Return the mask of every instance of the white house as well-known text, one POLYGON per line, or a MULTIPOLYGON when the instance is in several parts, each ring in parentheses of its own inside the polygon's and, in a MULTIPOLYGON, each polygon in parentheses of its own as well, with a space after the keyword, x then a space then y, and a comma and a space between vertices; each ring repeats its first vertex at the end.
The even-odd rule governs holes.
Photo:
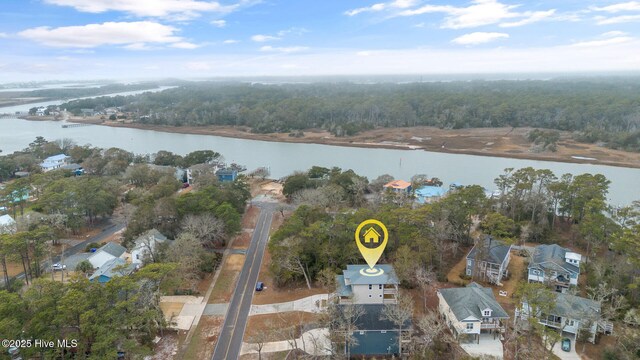
POLYGON ((458 338, 462 335, 469 335, 474 337, 479 344, 481 332, 488 332, 497 335, 505 331, 505 322, 509 317, 505 311, 496 300, 491 288, 485 288, 473 282, 466 287, 462 288, 455 288, 439 289, 437 292, 439 302, 438 309, 440 314, 454 334, 458 338))
POLYGON ((555 244, 551 245, 540 245, 536 247, 528 268, 528 282, 537 282, 547 284, 553 287, 555 291, 564 292, 572 285, 577 286, 582 256, 579 254, 555 244))
POLYGON ((66 165, 70 157, 64 154, 57 154, 59 155, 54 155, 47 158, 40 164, 41 169, 46 172, 60 168, 65 165, 66 165))
POLYGON ((152 229, 137 238, 131 251, 131 262, 139 267, 144 263, 149 261, 153 261, 153 257, 156 256, 158 245, 167 241, 167 238, 156 229, 152 229))
POLYGON ((17 225, 15 220, 9 215, 1 215, 0 218, 0 234, 13 234, 17 232, 17 225))
POLYGON ((340 304, 396 304, 397 300, 398 288, 399 282, 394 269, 391 265, 376 265, 375 268, 383 270, 382 274, 375 276, 370 276, 364 271, 370 268, 366 265, 347 265, 347 270, 343 270, 343 275, 336 276, 337 288, 337 292, 340 304))
POLYGON ((107 262, 116 258, 125 259, 127 254, 126 253, 126 248, 120 245, 110 242, 101 247, 93 254, 87 259, 92 265, 94 269, 98 269, 104 265, 107 262))
MULTIPOLYGON (((588 327, 588 330, 591 334, 589 341, 595 343, 595 337, 599 327, 606 327, 605 323, 601 321, 601 307, 599 303, 593 300, 565 293, 554 293, 556 297, 554 307, 550 314, 539 313, 531 316, 536 317, 539 323, 577 336, 582 327, 588 327)), ((516 311, 516 316, 526 319, 531 311, 530 306, 524 301, 520 310, 516 311)), ((608 331, 612 332, 612 327, 608 323, 609 328, 608 331)))
POLYGON ((487 236, 476 243, 467 256, 466 275, 486 280, 492 283, 499 284, 501 279, 506 275, 508 266, 510 259, 510 255, 511 245, 507 245, 491 236, 487 236))

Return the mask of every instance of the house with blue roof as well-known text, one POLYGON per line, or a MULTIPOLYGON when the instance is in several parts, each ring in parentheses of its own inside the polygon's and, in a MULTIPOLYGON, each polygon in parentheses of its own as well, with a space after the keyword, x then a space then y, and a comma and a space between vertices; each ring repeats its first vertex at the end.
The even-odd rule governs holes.
POLYGON ((426 185, 428 186, 423 186, 419 188, 415 191, 416 202, 422 204, 435 202, 439 200, 447 193, 446 189, 440 186, 434 186, 426 185))
POLYGON ((109 281, 114 277, 130 275, 135 270, 136 266, 133 264, 128 264, 125 260, 118 258, 114 258, 106 262, 89 277, 89 281, 93 282, 95 281, 99 283, 105 283, 109 281))
POLYGON ((400 338, 404 341, 409 338, 408 331, 411 327, 411 320, 400 326, 382 316, 385 306, 397 306, 398 287, 399 282, 393 266, 384 264, 374 266, 379 271, 375 276, 367 273, 369 265, 348 265, 343 274, 336 277, 337 288, 336 293, 339 309, 343 315, 349 306, 356 305, 362 307, 363 313, 355 321, 355 330, 351 336, 356 340, 344 351, 353 356, 379 356, 398 355, 400 351, 400 338))
POLYGON ((235 181, 238 175, 238 171, 234 169, 228 168, 224 169, 221 169, 216 172, 216 176, 217 176, 219 182, 231 182, 235 181))

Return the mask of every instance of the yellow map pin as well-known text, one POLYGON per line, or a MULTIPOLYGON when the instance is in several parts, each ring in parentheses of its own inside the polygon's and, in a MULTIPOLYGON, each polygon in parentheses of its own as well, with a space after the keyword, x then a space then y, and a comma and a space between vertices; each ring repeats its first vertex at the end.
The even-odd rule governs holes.
POLYGON ((388 230, 382 222, 374 219, 368 219, 359 224, 355 232, 355 241, 360 252, 369 266, 366 272, 372 275, 379 275, 378 271, 374 270, 374 267, 381 256, 388 242, 388 230), (364 233, 361 239, 361 232, 368 224, 369 226, 364 232, 364 233), (376 228, 377 226, 382 231, 382 235, 376 228))

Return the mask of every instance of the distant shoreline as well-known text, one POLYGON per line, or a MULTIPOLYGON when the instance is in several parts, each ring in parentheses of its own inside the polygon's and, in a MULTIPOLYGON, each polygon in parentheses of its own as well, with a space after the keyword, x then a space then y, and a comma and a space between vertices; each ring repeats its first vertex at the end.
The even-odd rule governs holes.
POLYGON ((72 118, 68 122, 81 123, 92 123, 97 125, 174 133, 217 136, 242 139, 276 142, 301 143, 364 148, 375 148, 405 150, 422 150, 431 152, 494 157, 582 164, 604 165, 631 168, 640 168, 640 153, 634 153, 600 147, 592 144, 585 144, 566 139, 559 141, 557 152, 529 152, 531 145, 526 138, 526 134, 532 129, 522 128, 488 128, 453 130, 446 130, 428 127, 394 128, 370 130, 351 137, 336 137, 323 130, 315 129, 306 130, 303 137, 296 137, 280 133, 257 134, 249 132, 249 128, 221 126, 205 126, 201 127, 185 126, 176 127, 172 126, 129 123, 104 122, 93 119, 72 118), (425 134, 431 140, 426 142, 419 136, 425 134))

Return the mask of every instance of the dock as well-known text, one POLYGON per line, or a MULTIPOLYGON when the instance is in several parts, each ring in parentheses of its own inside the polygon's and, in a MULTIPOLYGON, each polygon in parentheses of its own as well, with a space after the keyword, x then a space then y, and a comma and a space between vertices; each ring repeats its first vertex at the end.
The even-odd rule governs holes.
POLYGON ((76 123, 74 124, 64 124, 60 126, 63 128, 73 128, 77 127, 90 126, 95 124, 83 123, 76 123))

